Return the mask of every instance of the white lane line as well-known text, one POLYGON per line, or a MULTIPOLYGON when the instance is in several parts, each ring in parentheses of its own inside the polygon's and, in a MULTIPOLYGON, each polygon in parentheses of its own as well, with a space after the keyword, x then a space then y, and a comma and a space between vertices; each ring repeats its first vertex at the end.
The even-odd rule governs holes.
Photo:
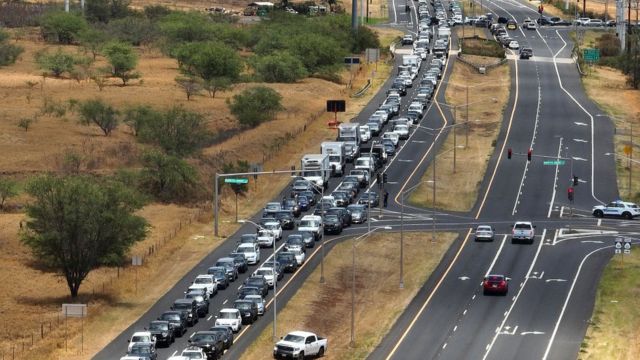
POLYGON ((577 138, 574 138, 573 141, 581 143, 588 143, 588 140, 581 139, 577 138))
POLYGON ((598 219, 597 224, 598 228, 600 225, 601 227, 602 219, 598 219))
POLYGON ((453 332, 456 332, 458 327, 458 325, 456 325, 455 327, 454 325, 453 332))
MULTIPOLYGON (((552 195, 549 207, 547 218, 550 218, 555 200, 555 198, 557 190, 557 182, 559 170, 559 166, 557 163, 555 170, 554 178, 552 195)), ((559 159, 561 154, 563 138, 561 136, 559 140, 559 145, 557 154, 557 158, 559 159)))
POLYGON ((392 5, 394 18, 394 22, 392 23, 396 24, 397 22, 397 16, 395 0, 392 0, 392 5))
POLYGON ((228 299, 225 299, 222 304, 223 305, 225 305, 228 301, 228 299))
POLYGON ((611 248, 614 246, 610 245, 594 250, 586 255, 581 262, 575 275, 571 286, 568 293, 557 321, 549 341, 548 345, 544 354, 541 360, 545 360, 548 358, 550 350, 552 346, 560 324, 565 312, 573 291, 576 283, 581 271, 584 264, 587 259, 593 254, 604 249, 611 248))
MULTIPOLYGON (((542 234, 542 238, 538 247, 535 255, 533 259, 525 277, 524 283, 523 283, 515 297, 516 300, 512 302, 507 314, 504 318, 499 328, 502 328, 505 324, 518 299, 524 288, 534 267, 541 250, 546 234, 546 229, 544 229, 542 234)), ((486 360, 491 349, 497 339, 499 333, 496 333, 493 338, 486 351, 482 359, 482 360, 486 360)))
POLYGON ((177 354, 177 350, 173 352, 171 356, 173 357, 174 356, 177 354))
POLYGON ((206 321, 210 321, 212 319, 213 315, 210 315, 206 320, 206 321))
POLYGON ((589 160, 584 158, 578 157, 572 157, 573 160, 580 161, 587 161, 589 160))
POLYGON ((500 246, 489 267, 485 275, 486 278, 491 272, 505 244, 507 237, 507 235, 504 235, 500 246))
POLYGON ((587 123, 579 122, 574 122, 575 125, 582 126, 588 126, 588 125, 587 123))

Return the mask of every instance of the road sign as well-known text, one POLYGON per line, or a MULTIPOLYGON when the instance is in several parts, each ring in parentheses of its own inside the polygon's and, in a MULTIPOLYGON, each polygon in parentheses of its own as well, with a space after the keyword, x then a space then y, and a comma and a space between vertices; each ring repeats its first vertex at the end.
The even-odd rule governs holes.
POLYGON ((246 178, 225 178, 225 183, 238 184, 246 184, 248 183, 248 179, 246 178))
POLYGON ((624 153, 628 156, 632 154, 633 149, 631 145, 628 144, 624 146, 624 153))
POLYGON ((543 165, 565 165, 565 160, 545 160, 544 162, 543 160, 543 165))
POLYGON ((345 57, 344 59, 344 63, 347 65, 353 65, 360 64, 360 58, 358 57, 345 57))
POLYGON ((630 254, 631 250, 631 239, 624 238, 624 254, 630 254))
POLYGON ((622 238, 616 238, 615 241, 615 254, 619 254, 622 253, 622 238))
POLYGON ((132 256, 132 266, 141 266, 142 264, 142 257, 140 256, 132 256))
POLYGON ((583 57, 585 61, 592 62, 598 62, 600 57, 600 53, 599 49, 592 48, 588 48, 583 50, 583 57))
POLYGON ((87 315, 87 305, 85 304, 64 304, 63 302, 62 307, 62 315, 66 317, 86 317, 87 315))

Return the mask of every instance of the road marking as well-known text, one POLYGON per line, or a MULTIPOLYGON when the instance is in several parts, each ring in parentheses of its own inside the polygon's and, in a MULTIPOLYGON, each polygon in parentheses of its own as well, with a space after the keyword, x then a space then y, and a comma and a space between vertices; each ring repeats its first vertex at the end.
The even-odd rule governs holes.
POLYGON ((611 248, 614 246, 610 245, 592 251, 584 257, 579 266, 568 293, 564 304, 563 305, 559 316, 551 336, 548 345, 544 354, 541 360, 546 360, 548 357, 560 324, 562 320, 576 283, 581 271, 584 264, 587 259, 593 254, 604 249, 611 248))
POLYGON ((581 243, 593 243, 600 244, 604 243, 603 241, 595 240, 582 240, 581 243))
POLYGON ((579 157, 572 157, 573 160, 580 161, 588 161, 587 159, 579 157))
POLYGON ((412 162, 415 160, 409 159, 398 159, 399 162, 412 162))
MULTIPOLYGON (((549 207, 548 214, 547 218, 550 218, 555 200, 557 184, 558 175, 559 171, 559 166, 560 165, 556 164, 554 178, 552 195, 549 207)), ((561 136, 559 140, 559 145, 557 154, 557 158, 559 159, 561 154, 563 138, 561 136)))
POLYGON ((457 331, 458 325, 456 325, 455 327, 454 325, 453 332, 457 331))
POLYGON ((507 327, 503 327, 507 330, 505 331, 503 331, 499 334, 504 335, 515 335, 518 328, 518 326, 515 326, 512 331, 508 331, 510 328, 510 326, 505 326, 507 327))
POLYGON ((545 334, 545 332, 539 331, 528 331, 524 332, 521 332, 520 335, 527 335, 531 334, 536 335, 541 335, 545 334))
POLYGON ((532 276, 529 277, 533 279, 537 279, 541 280, 543 278, 544 272, 543 270, 538 276, 538 273, 537 272, 533 272, 534 275, 532 276))
POLYGON ((468 310, 466 309, 463 311, 463 315, 467 315, 466 314, 468 310))
POLYGON ((447 345, 447 343, 444 343, 442 347, 442 349, 445 349, 447 345))
POLYGON ((504 235, 501 244, 488 269, 485 275, 486 278, 491 272, 503 248, 507 238, 507 235, 504 235))
POLYGON ((228 299, 225 299, 222 304, 223 305, 225 305, 228 301, 228 299))
POLYGON ((423 144, 427 142, 423 140, 413 140, 410 142, 415 143, 423 144))
POLYGON ((588 126, 588 125, 587 123, 579 122, 575 122, 573 123, 579 126, 588 126))
POLYGON ((171 356, 175 356, 177 354, 177 350, 173 352, 171 356))
POLYGON ((588 143, 588 140, 581 139, 575 138, 574 137, 573 141, 583 143, 588 143))
POLYGON ((463 281, 469 280, 470 278, 466 276, 462 276, 460 277, 457 278, 463 281))
POLYGON ((387 184, 389 184, 394 185, 399 183, 397 182, 396 182, 388 181, 387 184))
POLYGON ((601 226, 602 219, 598 219, 597 224, 597 226, 601 226))
POLYGON ((555 279, 548 279, 544 281, 548 283, 551 282, 565 282, 568 280, 564 279, 559 279, 553 278, 555 279))
POLYGON ((206 320, 206 321, 210 321, 212 319, 213 315, 210 315, 206 320))

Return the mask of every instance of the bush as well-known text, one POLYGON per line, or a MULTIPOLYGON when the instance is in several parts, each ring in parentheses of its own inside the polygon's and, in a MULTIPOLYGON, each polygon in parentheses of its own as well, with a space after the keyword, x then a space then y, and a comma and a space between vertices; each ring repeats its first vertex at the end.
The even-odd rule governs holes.
POLYGON ((253 66, 257 74, 262 81, 272 83, 276 82, 287 83, 292 83, 307 76, 307 73, 303 63, 296 57, 285 51, 268 55, 254 58, 253 66))
POLYGON ((137 72, 133 71, 137 65, 138 59, 137 55, 134 50, 130 45, 117 41, 113 41, 106 44, 103 48, 104 55, 108 60, 111 66, 110 70, 112 76, 122 79, 123 86, 126 86, 127 82, 131 79, 139 78, 140 75, 137 72))
POLYGON ((603 33, 597 40, 597 46, 600 50, 601 57, 615 56, 619 55, 621 50, 620 41, 616 35, 612 33, 603 33))
POLYGON ((130 1, 128 0, 86 0, 85 7, 85 15, 88 20, 92 22, 98 22, 107 23, 111 20, 121 18, 128 16, 130 12, 128 8, 130 1))
POLYGON ((205 43, 191 43, 182 45, 176 49, 175 54, 181 69, 184 73, 201 77, 205 82, 215 78, 223 77, 233 81, 238 78, 243 67, 242 60, 235 50, 222 43, 216 42, 207 42, 205 43))
POLYGON ((501 58, 505 58, 505 49, 497 42, 493 40, 487 40, 476 38, 466 38, 462 40, 462 53, 466 55, 474 55, 492 57, 501 58))
POLYGON ((149 19, 130 16, 124 18, 111 21, 107 26, 107 32, 113 37, 123 42, 125 42, 133 46, 148 45, 155 41, 159 34, 154 24, 149 19))
POLYGON ((16 45, 0 42, 0 66, 10 65, 16 62, 18 58, 24 50, 22 47, 16 45))
POLYGON ((277 112, 283 109, 281 102, 282 96, 274 90, 268 87, 260 86, 249 88, 234 96, 231 101, 227 100, 228 105, 232 114, 237 118, 241 126, 247 128, 255 127, 264 122, 269 121, 274 119, 277 112))
POLYGON ((194 153, 198 148, 204 144, 209 136, 209 132, 204 121, 204 117, 200 114, 186 110, 181 107, 175 107, 158 117, 148 113, 138 112, 136 116, 152 117, 154 121, 143 122, 143 124, 139 130, 138 137, 141 142, 149 143, 157 145, 169 154, 177 156, 185 156, 194 153))
POLYGON ((142 160, 144 167, 141 174, 141 181, 142 189, 155 197, 159 200, 167 202, 172 201, 184 201, 191 197, 196 189, 198 178, 196 170, 182 159, 174 156, 164 154, 159 151, 152 151, 143 155, 142 160))
POLYGON ((105 136, 109 136, 113 130, 117 128, 119 120, 118 117, 118 112, 111 106, 98 99, 90 100, 80 104, 79 112, 80 114, 80 122, 85 125, 95 124, 102 130, 105 136))
POLYGON ((71 44, 78 41, 80 33, 86 30, 88 26, 84 18, 77 14, 62 12, 52 12, 43 16, 41 23, 41 31, 44 39, 50 42, 66 44, 71 44))
POLYGON ((66 73, 71 73, 76 65, 83 63, 86 59, 70 54, 64 52, 59 47, 55 53, 50 53, 46 51, 40 51, 35 54, 35 59, 40 68, 49 72, 55 77, 59 77, 66 73))

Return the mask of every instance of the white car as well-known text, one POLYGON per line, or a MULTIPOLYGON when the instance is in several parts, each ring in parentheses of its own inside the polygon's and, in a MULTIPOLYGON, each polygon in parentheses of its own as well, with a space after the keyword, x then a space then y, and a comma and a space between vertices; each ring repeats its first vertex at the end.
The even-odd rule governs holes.
POLYGON ((365 142, 364 143, 368 142, 371 138, 371 134, 370 129, 368 125, 360 125, 359 128, 361 138, 361 142, 365 142))
POLYGON ((417 112, 421 117, 422 115, 424 110, 424 106, 423 104, 419 102, 414 102, 416 103, 411 103, 408 108, 408 112, 417 112))
POLYGON ((301 219, 298 225, 298 231, 307 231, 313 233, 316 240, 319 240, 322 236, 323 231, 322 226, 322 217, 315 215, 304 215, 301 219))
POLYGON ((510 41, 508 45, 509 49, 515 50, 519 49, 519 43, 517 41, 513 40, 511 41, 510 41))
POLYGON ((217 283, 215 279, 214 275, 205 274, 201 274, 196 277, 193 282, 188 289, 193 290, 205 289, 209 297, 210 297, 217 292, 217 283))
POLYGON ((208 359, 206 354, 202 348, 195 346, 189 346, 189 347, 183 350, 180 356, 182 358, 188 360, 195 360, 204 359, 204 360, 208 359))
POLYGON ((253 265, 257 264, 260 260, 260 249, 257 244, 244 243, 237 246, 236 252, 244 254, 247 260, 247 264, 253 265))
POLYGON ((234 308, 222 308, 216 317, 215 326, 222 326, 231 327, 232 331, 237 332, 241 329, 242 325, 242 319, 241 314, 239 310, 234 308))
POLYGON ((493 241, 494 239, 494 231, 492 227, 488 225, 480 225, 476 228, 475 235, 475 241, 493 241))
POLYGON ((268 231, 272 234, 273 234, 276 240, 278 240, 282 239, 282 231, 283 231, 280 223, 278 222, 268 222, 264 224, 264 229, 268 231))
POLYGON ((512 231, 512 244, 521 241, 525 241, 529 243, 529 244, 533 244, 535 237, 535 226, 531 222, 525 221, 519 221, 514 224, 512 231))
POLYGON ((271 231, 264 229, 262 229, 258 231, 257 242, 259 246, 264 247, 271 247, 273 246, 275 241, 275 237, 273 233, 271 231))
POLYGON ((598 205, 593 207, 592 212, 593 215, 600 218, 605 216, 622 217, 628 219, 632 219, 635 217, 640 215, 640 207, 634 203, 621 201, 622 200, 617 200, 605 205, 598 205))
POLYGON ((400 125, 395 125, 393 131, 394 132, 398 134, 400 139, 407 139, 409 135, 409 129, 407 125, 402 125, 398 124, 400 125))
POLYGON ((304 263, 306 257, 304 252, 303 249, 299 248, 295 247, 297 248, 292 248, 288 249, 288 251, 294 253, 297 264, 300 266, 304 263))
POLYGON ((394 146, 397 146, 400 138, 398 134, 389 130, 382 135, 381 139, 389 139, 393 142, 394 146))
POLYGON ((277 276, 274 269, 271 267, 265 267, 263 266, 254 271, 253 276, 263 276, 265 279, 270 288, 273 288, 276 280, 277 276))
POLYGON ((128 351, 131 351, 131 348, 137 343, 151 343, 155 346, 156 342, 156 338, 148 331, 143 331, 139 332, 135 332, 129 340, 128 351))

